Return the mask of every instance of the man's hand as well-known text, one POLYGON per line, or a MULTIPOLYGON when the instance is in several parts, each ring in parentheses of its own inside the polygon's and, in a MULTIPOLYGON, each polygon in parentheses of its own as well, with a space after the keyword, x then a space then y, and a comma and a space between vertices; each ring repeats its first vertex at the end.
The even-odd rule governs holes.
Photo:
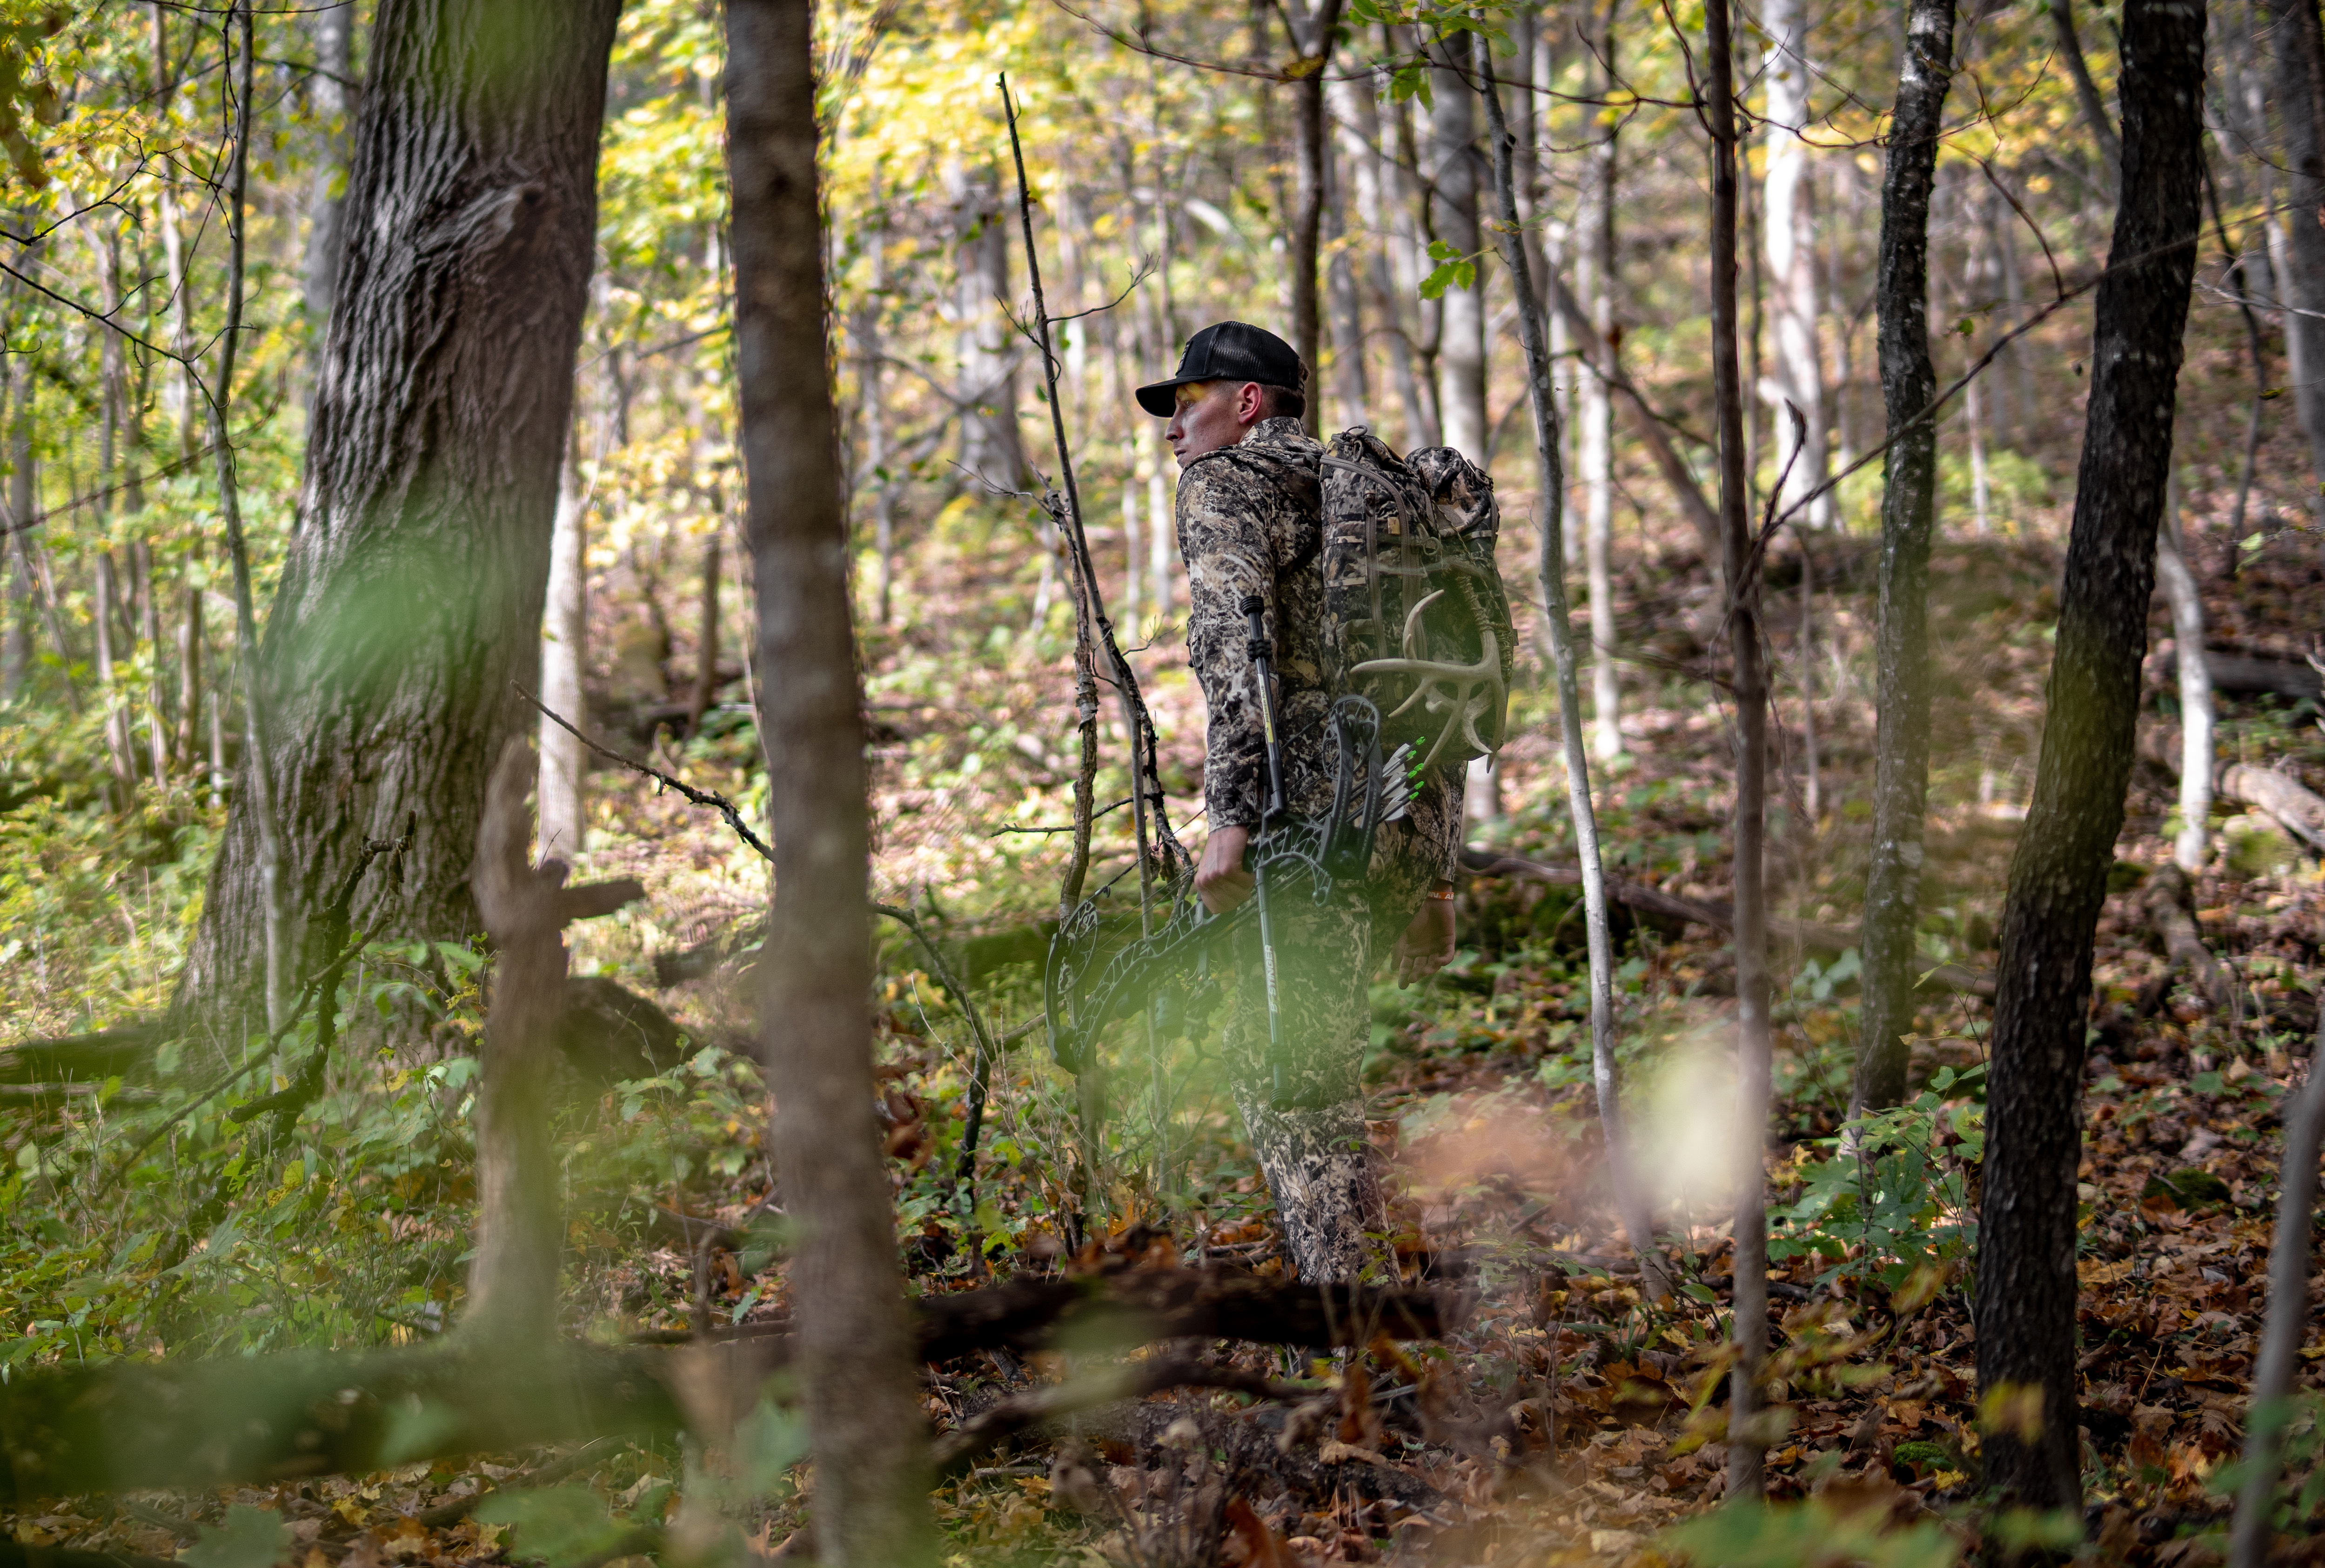
POLYGON ((1422 907, 1399 938, 1394 948, 1395 976, 1400 986, 1424 982, 1452 960, 1455 951, 1455 922, 1452 900, 1432 896, 1424 899, 1422 907))
POLYGON ((1244 902, 1252 894, 1255 880, 1242 864, 1249 839, 1249 830, 1242 825, 1216 828, 1208 838, 1195 876, 1196 887, 1205 907, 1215 914, 1224 914, 1244 902))

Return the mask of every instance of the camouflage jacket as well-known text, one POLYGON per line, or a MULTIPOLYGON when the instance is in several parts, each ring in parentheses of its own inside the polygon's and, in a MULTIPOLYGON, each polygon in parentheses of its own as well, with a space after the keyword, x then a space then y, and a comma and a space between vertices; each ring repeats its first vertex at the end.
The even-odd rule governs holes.
MULTIPOLYGON (((1317 563, 1321 543, 1320 448, 1292 418, 1271 418, 1255 425, 1240 444, 1203 454, 1181 470, 1177 495, 1176 526, 1190 580, 1189 655, 1208 707, 1204 791, 1209 826, 1258 828, 1266 796, 1265 747, 1242 603, 1252 593, 1263 598, 1276 677, 1276 717, 1283 743, 1286 808, 1294 817, 1318 817, 1329 809, 1337 756, 1325 722, 1333 695, 1326 663, 1323 580, 1317 563)), ((1442 877, 1450 878, 1459 847, 1459 787, 1434 778, 1415 803, 1413 826, 1442 877)))

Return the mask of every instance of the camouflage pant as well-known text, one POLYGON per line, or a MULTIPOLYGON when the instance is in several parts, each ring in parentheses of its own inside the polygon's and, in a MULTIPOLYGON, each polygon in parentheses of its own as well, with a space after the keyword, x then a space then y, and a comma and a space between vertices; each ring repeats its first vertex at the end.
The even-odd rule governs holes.
POLYGON ((1385 1223, 1379 1182, 1366 1135, 1360 1071, 1371 1032, 1367 982, 1417 911, 1433 875, 1429 858, 1404 842, 1408 822, 1384 828, 1369 887, 1341 890, 1320 907, 1304 886, 1271 890, 1271 920, 1277 959, 1281 1051, 1273 1051, 1256 923, 1238 935, 1221 1046, 1238 1109, 1277 1208, 1290 1261, 1299 1278, 1313 1283, 1354 1281, 1368 1258, 1366 1235, 1385 1223))

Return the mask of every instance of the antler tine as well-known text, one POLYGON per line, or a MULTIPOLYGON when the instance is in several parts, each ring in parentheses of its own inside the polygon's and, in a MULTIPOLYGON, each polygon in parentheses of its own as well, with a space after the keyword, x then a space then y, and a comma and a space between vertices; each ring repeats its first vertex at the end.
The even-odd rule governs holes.
POLYGON ((1413 659, 1389 659, 1367 662, 1352 667, 1351 674, 1406 673, 1422 676, 1422 684, 1388 717, 1396 718, 1442 683, 1450 688, 1454 709, 1421 765, 1424 768, 1432 765, 1458 728, 1480 752, 1488 750, 1476 732, 1476 719, 1485 711, 1484 694, 1503 692, 1498 640, 1491 627, 1484 627, 1481 658, 1473 664, 1413 659))
POLYGON ((1421 618, 1429 607, 1448 591, 1441 589, 1428 595, 1416 603, 1408 613, 1402 634, 1400 645, 1405 656, 1411 658, 1419 657, 1416 636, 1421 618))

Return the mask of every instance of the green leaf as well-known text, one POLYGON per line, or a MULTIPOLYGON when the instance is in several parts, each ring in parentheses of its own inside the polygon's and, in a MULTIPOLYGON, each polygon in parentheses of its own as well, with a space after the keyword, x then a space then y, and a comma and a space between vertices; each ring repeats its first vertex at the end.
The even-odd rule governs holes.
POLYGON ((605 1502, 591 1489, 576 1485, 543 1489, 521 1489, 495 1494, 477 1508, 475 1516, 480 1522, 510 1526, 512 1531, 511 1555, 520 1560, 543 1562, 554 1568, 583 1561, 607 1549, 621 1535, 605 1502))
POLYGON ((228 1509, 221 1526, 201 1526, 198 1543, 182 1550, 178 1560, 197 1568, 272 1568, 290 1544, 290 1532, 278 1512, 237 1505, 228 1509))

